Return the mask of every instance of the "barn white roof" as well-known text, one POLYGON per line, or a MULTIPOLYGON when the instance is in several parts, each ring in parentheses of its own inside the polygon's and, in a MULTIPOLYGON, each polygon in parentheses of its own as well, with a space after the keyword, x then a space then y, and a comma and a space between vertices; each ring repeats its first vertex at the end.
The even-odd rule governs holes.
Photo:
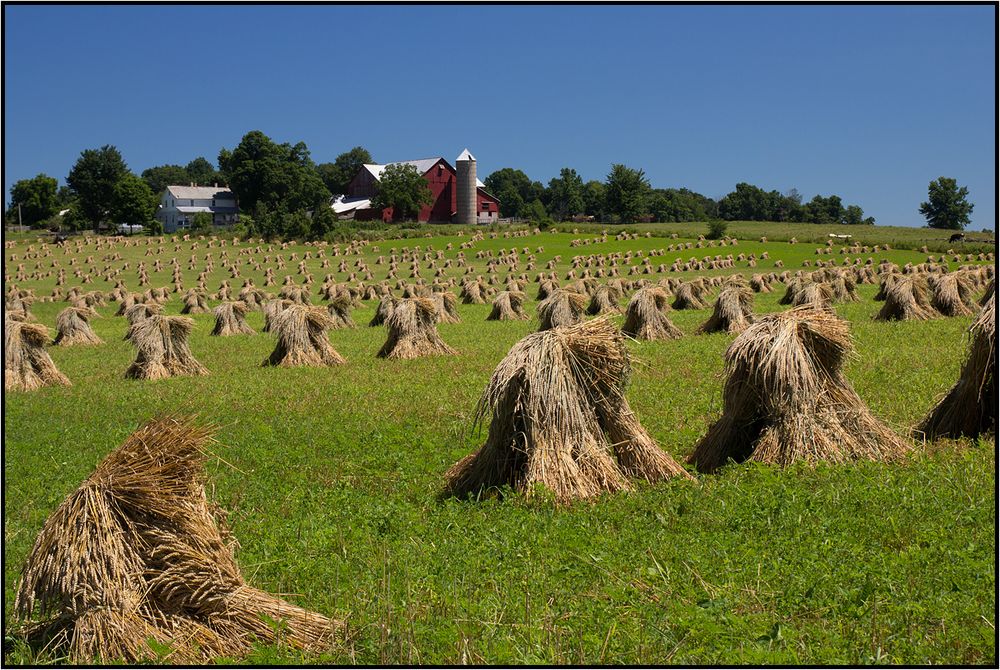
MULTIPOLYGON (((369 171, 374 176, 376 180, 379 180, 383 171, 390 165, 397 165, 402 164, 413 165, 420 174, 424 174, 444 158, 437 157, 406 161, 402 161, 386 164, 364 164, 363 167, 369 171)), ((477 179, 477 187, 484 189, 485 185, 481 180, 477 179)), ((467 149, 463 154, 468 153, 467 149)))

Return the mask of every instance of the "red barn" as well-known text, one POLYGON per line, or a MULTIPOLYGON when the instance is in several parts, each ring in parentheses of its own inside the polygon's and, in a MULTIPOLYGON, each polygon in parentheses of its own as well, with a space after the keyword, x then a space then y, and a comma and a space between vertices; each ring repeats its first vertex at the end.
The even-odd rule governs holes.
MULTIPOLYGON (((391 207, 378 212, 371 207, 370 199, 377 191, 380 176, 388 165, 403 164, 413 165, 427 180, 433 199, 432 204, 421 209, 416 220, 421 222, 446 223, 458 220, 458 211, 460 179, 455 167, 441 157, 436 157, 388 164, 364 164, 349 184, 346 194, 335 199, 331 205, 338 215, 359 220, 373 220, 379 218, 391 223, 394 214, 391 207)), ((499 215, 499 200, 485 190, 483 183, 476 178, 476 223, 495 223, 499 215)), ((466 150, 458 159, 474 162, 474 158, 466 150)))

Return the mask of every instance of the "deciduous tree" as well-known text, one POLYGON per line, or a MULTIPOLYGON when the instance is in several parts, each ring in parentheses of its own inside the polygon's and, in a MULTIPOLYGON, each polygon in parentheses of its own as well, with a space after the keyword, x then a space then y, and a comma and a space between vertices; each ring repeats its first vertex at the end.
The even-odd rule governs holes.
POLYGON ((273 208, 281 207, 286 211, 297 211, 306 209, 319 200, 329 200, 331 194, 320 178, 315 166, 311 160, 307 146, 302 142, 292 145, 285 143, 277 144, 260 131, 251 131, 244 136, 238 146, 232 150, 223 149, 219 156, 219 164, 224 178, 238 198, 242 210, 255 211, 258 203, 264 203, 273 208))
POLYGON ((607 178, 606 195, 606 207, 609 212, 616 215, 621 223, 631 223, 646 213, 650 191, 650 186, 642 169, 633 169, 621 164, 613 164, 612 169, 607 178))
POLYGON ((550 180, 548 189, 549 195, 549 210, 558 221, 565 221, 569 215, 582 213, 585 207, 583 196, 584 182, 574 169, 562 168, 559 177, 550 180))
POLYGON ((381 174, 376 194, 371 200, 372 206, 378 209, 392 208, 394 220, 416 217, 422 206, 433 204, 433 195, 426 180, 414 166, 410 164, 398 163, 387 166, 381 174))
POLYGON ((23 225, 34 227, 57 213, 59 208, 57 180, 44 174, 40 174, 33 178, 17 181, 11 189, 11 207, 13 214, 13 222, 18 220, 17 211, 20 206, 20 219, 23 225))
POLYGON ((970 223, 970 216, 975 205, 967 201, 968 187, 958 187, 956 179, 943 176, 929 183, 928 192, 928 200, 920 205, 919 211, 926 219, 930 228, 961 230, 970 223))
POLYGON ((79 214, 95 226, 105 221, 109 214, 113 203, 115 186, 129 171, 119 151, 113 145, 106 145, 98 149, 90 149, 83 151, 67 177, 67 184, 76 196, 79 214))
POLYGON ((127 174, 114 185, 113 196, 110 208, 110 213, 114 223, 146 226, 154 216, 158 202, 156 196, 143 179, 132 174, 127 174))

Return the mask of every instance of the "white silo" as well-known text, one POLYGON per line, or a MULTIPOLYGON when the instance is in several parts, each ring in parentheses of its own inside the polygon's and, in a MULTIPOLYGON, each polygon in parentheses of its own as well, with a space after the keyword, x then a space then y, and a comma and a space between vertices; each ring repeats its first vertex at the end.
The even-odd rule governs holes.
POLYGON ((466 149, 456 158, 457 182, 456 223, 467 225, 473 225, 477 223, 477 181, 476 158, 466 149))

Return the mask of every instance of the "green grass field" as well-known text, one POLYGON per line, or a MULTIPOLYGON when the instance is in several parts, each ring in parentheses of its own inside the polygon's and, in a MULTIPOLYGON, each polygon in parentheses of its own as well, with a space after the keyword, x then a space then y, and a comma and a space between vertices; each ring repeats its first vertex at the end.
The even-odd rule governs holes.
MULTIPOLYGON (((444 470, 483 442, 471 426, 478 396, 510 346, 537 327, 537 322, 485 322, 490 305, 459 305, 462 324, 439 324, 440 333, 461 355, 405 361, 375 359, 386 330, 366 327, 376 305, 371 300, 352 314, 359 328, 330 332, 330 340, 348 364, 330 369, 260 368, 275 343, 271 335, 211 338, 212 315, 197 315, 190 346, 211 375, 143 383, 122 378, 135 354, 111 303, 92 324, 105 345, 49 349, 74 386, 4 394, 4 563, 5 663, 58 661, 29 648, 17 637, 12 612, 20 569, 45 519, 133 429, 159 412, 189 412, 218 427, 208 495, 229 511, 229 524, 241 545, 237 557, 249 583, 349 624, 347 640, 323 656, 304 656, 283 647, 263 647, 243 663, 391 663, 846 664, 889 663, 996 664, 995 452, 992 439, 918 445, 916 455, 902 463, 788 468, 743 464, 688 482, 671 482, 556 509, 549 501, 511 496, 469 502, 441 497, 444 470)), ((849 321, 856 348, 846 374, 876 415, 903 433, 955 382, 964 356, 969 316, 899 323, 874 323, 876 286, 863 285, 861 302, 836 306, 849 321)), ((685 337, 671 342, 628 344, 634 356, 629 402, 652 437, 680 461, 721 411, 723 354, 734 336, 693 334, 711 310, 672 312, 685 337)), ((558 255, 561 280, 573 256, 664 247, 684 240, 654 237, 570 247, 582 232, 480 240, 466 255, 486 275, 476 251, 529 247, 539 268, 558 255)), ((816 243, 759 242, 730 228, 741 240, 737 247, 690 249, 651 259, 654 265, 708 255, 769 252, 755 270, 737 262, 738 272, 771 272, 776 258, 793 272, 816 257, 816 243)), ((469 237, 454 236, 375 242, 363 254, 379 282, 387 270, 373 259, 408 246, 457 247, 469 237)), ((179 252, 186 288, 195 284, 187 259, 212 251, 217 265, 206 284, 212 292, 225 277, 217 248, 191 250, 187 241, 179 252)), ((122 277, 138 291, 135 268, 148 247, 96 251, 91 245, 79 259, 119 252, 132 266, 122 277)), ((926 254, 893 246, 893 251, 862 255, 903 264, 926 261, 926 254)), ((35 317, 52 328, 65 302, 32 304, 35 317)), ((773 294, 755 294, 755 312, 780 311, 781 284, 773 294)), ((30 243, 27 239, 5 250, 6 270, 12 276, 30 243)), ((327 271, 346 281, 329 247, 330 269, 308 260, 317 289, 327 271)), ((48 296, 55 277, 14 283, 48 296)), ((162 273, 150 273, 152 286, 170 286, 169 243, 162 273)), ((261 287, 264 274, 246 269, 232 283, 235 293, 248 275, 261 287)), ((77 283, 60 249, 53 254, 67 268, 67 288, 77 283)), ((175 294, 165 313, 178 314, 182 303, 175 294)), ((274 275, 295 277, 298 260, 274 275)), ((528 311, 534 313, 536 285, 530 283, 528 311)), ((248 321, 258 331, 264 320, 258 311, 248 321)), ((100 279, 83 290, 112 288, 100 279)))

